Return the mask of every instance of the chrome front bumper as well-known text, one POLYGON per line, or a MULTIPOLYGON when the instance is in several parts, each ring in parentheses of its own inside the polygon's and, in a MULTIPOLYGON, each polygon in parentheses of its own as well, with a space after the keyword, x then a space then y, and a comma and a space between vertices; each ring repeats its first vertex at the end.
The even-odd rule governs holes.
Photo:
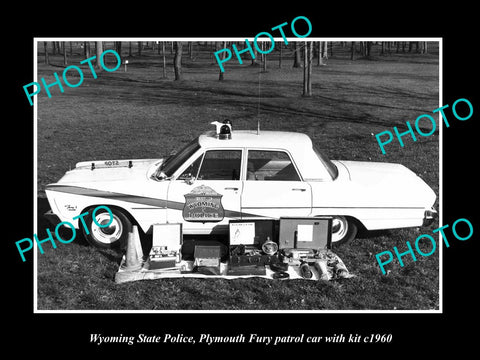
POLYGON ((51 211, 53 210, 47 210, 49 211, 45 212, 43 216, 48 220, 51 225, 55 226, 61 222, 60 218, 55 214, 51 211))

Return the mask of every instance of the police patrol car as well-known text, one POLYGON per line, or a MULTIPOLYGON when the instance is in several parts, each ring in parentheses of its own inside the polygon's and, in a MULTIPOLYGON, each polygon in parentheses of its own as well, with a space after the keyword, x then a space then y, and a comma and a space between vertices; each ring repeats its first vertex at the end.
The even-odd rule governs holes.
POLYGON ((333 216, 332 243, 339 244, 352 240, 360 226, 370 230, 423 226, 430 222, 436 213, 432 208, 436 199, 435 193, 422 179, 401 164, 348 161, 332 161, 314 147, 310 138, 302 133, 271 131, 233 131, 228 120, 223 123, 215 122, 217 129, 201 135, 168 159, 118 160, 79 162, 56 183, 47 185, 46 192, 51 209, 48 215, 55 217, 57 221, 67 221, 82 229, 87 241, 100 248, 114 247, 125 240, 133 224, 137 224, 144 232, 149 233, 153 224, 170 223, 183 223, 183 234, 211 234, 228 232, 228 222, 235 219, 262 218, 333 216), (109 213, 98 211, 94 222, 89 210, 100 205, 107 205, 113 213, 113 222, 109 213), (111 221, 110 227, 100 228, 97 224, 104 225, 111 221), (77 216, 88 211, 89 215, 79 218, 77 216))

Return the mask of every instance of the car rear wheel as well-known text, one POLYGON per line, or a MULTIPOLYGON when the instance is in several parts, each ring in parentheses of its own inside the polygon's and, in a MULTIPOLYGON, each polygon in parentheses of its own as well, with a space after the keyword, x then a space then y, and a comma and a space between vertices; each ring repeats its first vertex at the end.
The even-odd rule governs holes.
POLYGON ((114 208, 110 208, 112 215, 105 209, 99 209, 95 213, 95 222, 93 216, 93 207, 87 216, 85 216, 85 220, 88 231, 88 234, 85 228, 83 228, 83 232, 86 239, 90 244, 96 247, 105 249, 110 248, 116 248, 126 243, 128 237, 128 233, 132 231, 132 223, 124 213, 119 210, 114 208))
POLYGON ((342 245, 352 240, 356 237, 358 229, 356 223, 352 220, 344 216, 333 216, 332 225, 332 246, 342 245))

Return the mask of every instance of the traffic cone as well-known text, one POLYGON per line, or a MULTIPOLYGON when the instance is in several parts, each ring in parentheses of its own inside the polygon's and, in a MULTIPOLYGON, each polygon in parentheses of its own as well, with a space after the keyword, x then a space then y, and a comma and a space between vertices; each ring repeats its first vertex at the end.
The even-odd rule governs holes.
POLYGON ((136 271, 142 269, 142 259, 143 255, 138 252, 139 247, 141 252, 141 246, 138 234, 138 230, 135 232, 136 225, 132 232, 128 234, 126 254, 125 255, 125 260, 121 270, 130 271, 136 271))
POLYGON ((138 259, 141 262, 139 263, 143 263, 144 259, 144 256, 140 239, 140 237, 137 225, 133 225, 132 230, 132 236, 134 236, 135 242, 134 240, 137 255, 138 259))

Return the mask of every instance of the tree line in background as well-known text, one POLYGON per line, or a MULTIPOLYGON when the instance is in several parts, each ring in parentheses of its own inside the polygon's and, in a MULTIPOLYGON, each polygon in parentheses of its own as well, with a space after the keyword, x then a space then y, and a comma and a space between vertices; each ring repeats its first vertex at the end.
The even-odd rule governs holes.
MULTIPOLYGON (((428 43, 424 41, 361 41, 339 42, 315 41, 293 41, 286 45, 282 42, 276 42, 274 52, 267 54, 262 53, 258 54, 254 46, 252 48, 255 56, 243 62, 250 61, 250 66, 261 66, 261 72, 267 72, 267 59, 275 55, 278 68, 282 68, 285 59, 293 59, 292 68, 303 68, 303 96, 312 96, 312 67, 315 57, 317 66, 325 66, 328 58, 334 56, 334 48, 339 49, 344 53, 348 51, 350 60, 363 59, 367 60, 373 58, 372 50, 375 46, 378 55, 388 56, 393 53, 405 53, 428 54, 428 43)), ((122 58, 135 56, 141 57, 144 50, 152 51, 162 57, 162 77, 167 78, 167 51, 173 58, 174 79, 177 81, 182 80, 182 57, 188 56, 191 61, 195 59, 195 52, 200 53, 200 47, 210 52, 210 59, 214 61, 213 53, 221 49, 229 47, 235 43, 239 47, 247 48, 246 42, 212 41, 184 42, 178 41, 126 42, 119 41, 107 42, 98 41, 94 42, 87 41, 81 42, 52 41, 49 47, 49 42, 43 42, 44 58, 44 64, 50 64, 49 55, 63 55, 63 62, 66 66, 68 62, 68 56, 73 57, 75 44, 77 52, 79 46, 83 56, 88 59, 95 53, 98 60, 108 42, 110 48, 114 49, 122 58)), ((266 47, 266 42, 259 42, 262 52, 266 47)), ((219 71, 219 81, 224 80, 224 73, 219 71)), ((96 67, 101 68, 97 60, 96 67)))

